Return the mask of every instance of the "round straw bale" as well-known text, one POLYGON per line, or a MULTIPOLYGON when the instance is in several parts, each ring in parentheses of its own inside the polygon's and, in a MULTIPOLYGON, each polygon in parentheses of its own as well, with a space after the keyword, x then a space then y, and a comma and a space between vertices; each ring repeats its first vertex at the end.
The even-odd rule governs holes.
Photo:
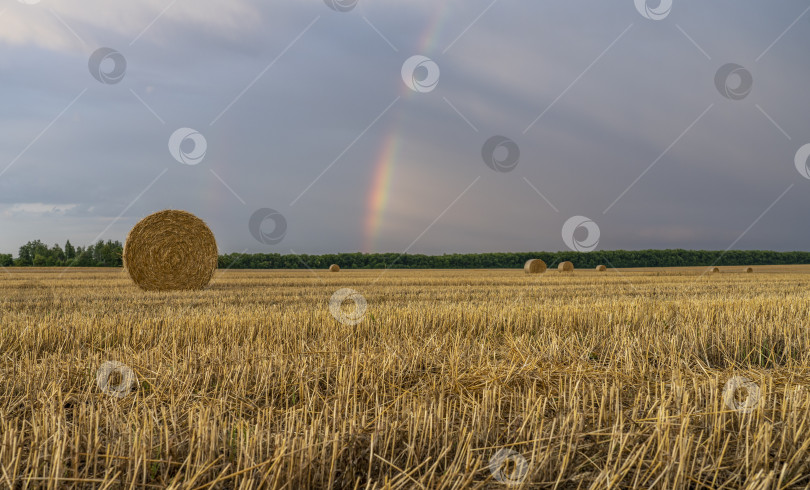
POLYGON ((539 274, 544 273, 547 269, 547 265, 543 260, 539 259, 529 259, 524 265, 524 272, 528 274, 539 274))
POLYGON ((596 267, 596 271, 601 272, 603 272, 607 270, 607 268, 605 265, 601 265, 601 264, 596 267))
POLYGON ((569 272, 574 270, 574 266, 572 262, 568 261, 565 261, 560 263, 559 262, 558 269, 560 272, 569 272))
POLYGON ((747 267, 745 270, 746 273, 753 273, 753 268, 751 267, 747 267))
POLYGON ((329 271, 332 272, 339 272, 340 270, 340 266, 336 264, 332 264, 329 268, 329 271))
POLYGON ((711 270, 712 273, 719 273, 720 271, 719 267, 713 267, 711 270))
POLYGON ((164 210, 145 217, 132 228, 127 237, 123 253, 123 264, 132 279, 141 289, 151 291, 186 290, 198 290, 204 288, 210 281, 217 267, 218 253, 215 237, 205 222, 188 212, 176 210, 164 210))

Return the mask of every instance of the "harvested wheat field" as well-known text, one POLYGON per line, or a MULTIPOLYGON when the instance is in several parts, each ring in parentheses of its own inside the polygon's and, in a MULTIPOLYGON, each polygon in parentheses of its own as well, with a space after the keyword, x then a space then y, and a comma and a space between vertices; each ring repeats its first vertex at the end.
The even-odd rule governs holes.
POLYGON ((577 271, 563 275, 526 275, 523 270, 421 271, 217 271, 209 287, 201 291, 149 292, 138 289, 121 269, 9 269, 0 275, 0 488, 26 488, 398 488, 616 488, 806 488, 810 483, 810 267, 762 267, 750 275, 740 266, 726 274, 706 274, 706 268, 577 271))

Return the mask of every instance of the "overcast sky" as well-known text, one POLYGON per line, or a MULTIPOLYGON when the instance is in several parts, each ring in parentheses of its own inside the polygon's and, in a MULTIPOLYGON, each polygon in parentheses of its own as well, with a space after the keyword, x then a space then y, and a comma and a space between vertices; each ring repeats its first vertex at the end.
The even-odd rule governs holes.
POLYGON ((427 0, 276 0, 140 0, 134 3, 93 0, 4 0, 0 5, 0 252, 14 252, 29 239, 85 245, 99 238, 123 240, 137 220, 162 209, 185 209, 205 220, 215 233, 221 252, 404 252, 419 253, 670 248, 810 250, 810 183, 801 148, 810 142, 807 48, 810 44, 810 8, 804 1, 649 1, 427 0))

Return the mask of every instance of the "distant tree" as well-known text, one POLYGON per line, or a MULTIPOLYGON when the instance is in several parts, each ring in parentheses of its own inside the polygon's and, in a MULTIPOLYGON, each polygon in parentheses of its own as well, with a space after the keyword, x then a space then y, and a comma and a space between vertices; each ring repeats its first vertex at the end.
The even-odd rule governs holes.
POLYGON ((72 244, 71 244, 69 240, 67 240, 65 244, 64 251, 66 260, 70 260, 74 259, 76 255, 76 251, 72 244))
POLYGON ((49 254, 48 247, 39 240, 33 240, 35 241, 30 241, 21 247, 19 251, 19 258, 20 265, 27 265, 25 266, 35 265, 34 260, 37 255, 42 256, 42 263, 44 264, 45 259, 49 254))
POLYGON ((0 254, 0 266, 4 267, 8 267, 12 266, 14 262, 11 254, 0 254))
POLYGON ((20 247, 18 256, 17 265, 24 266, 29 266, 33 264, 33 257, 30 245, 30 241, 29 243, 20 247))
POLYGON ((50 251, 49 258, 53 259, 51 265, 63 265, 66 259, 66 255, 62 249, 58 244, 54 244, 50 251))
POLYGON ((91 267, 95 265, 92 258, 92 252, 85 250, 80 247, 77 251, 77 255, 71 265, 79 267, 91 267))

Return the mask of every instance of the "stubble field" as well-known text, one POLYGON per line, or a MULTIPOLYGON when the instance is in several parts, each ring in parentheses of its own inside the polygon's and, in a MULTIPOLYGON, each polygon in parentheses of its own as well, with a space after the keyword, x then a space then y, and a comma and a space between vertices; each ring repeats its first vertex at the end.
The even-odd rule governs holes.
POLYGON ((753 275, 736 266, 708 275, 703 268, 584 271, 528 275, 516 270, 414 271, 219 271, 209 289, 200 292, 146 293, 134 287, 121 269, 7 269, 0 272, 0 488, 507 488, 806 488, 810 483, 810 267, 754 267, 753 275), (364 315, 355 312, 352 300, 330 311, 330 298, 343 287, 355 290, 368 301, 364 315))

